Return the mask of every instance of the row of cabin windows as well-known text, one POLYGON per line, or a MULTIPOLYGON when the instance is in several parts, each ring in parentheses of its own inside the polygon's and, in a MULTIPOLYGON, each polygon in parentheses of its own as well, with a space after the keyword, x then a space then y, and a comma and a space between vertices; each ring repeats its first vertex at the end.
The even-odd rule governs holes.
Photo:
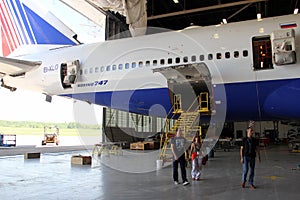
MULTIPOLYGON (((143 61, 138 61, 140 62, 134 62, 130 63, 109 65, 105 67, 104 66, 86 69, 84 69, 84 74, 93 73, 97 73, 107 71, 111 71, 133 68, 141 67, 140 68, 145 66, 148 67, 150 66, 150 61, 146 61, 144 65, 143 61)), ((173 61, 173 58, 163 59, 157 60, 153 60, 152 65, 157 67, 158 63, 161 65, 169 64, 168 65, 176 63, 175 64, 185 63, 189 62, 189 56, 184 56, 183 58, 179 57, 176 57, 173 61)), ((235 58, 239 58, 240 56, 240 52, 238 51, 234 51, 233 53, 233 57, 235 58)), ((231 53, 229 52, 225 52, 224 56, 225 60, 231 58, 231 53)), ((197 57, 198 56, 194 55, 190 57, 190 62, 195 62, 197 61, 197 57)), ((243 57, 248 57, 248 51, 243 49, 242 54, 243 57)), ((222 59, 223 57, 222 53, 216 53, 216 59, 222 59)), ((208 54, 207 57, 208 60, 213 60, 214 58, 214 54, 208 54)), ((205 55, 200 55, 199 58, 200 62, 205 60, 205 55)), ((82 70, 80 70, 80 74, 82 75, 82 70)))

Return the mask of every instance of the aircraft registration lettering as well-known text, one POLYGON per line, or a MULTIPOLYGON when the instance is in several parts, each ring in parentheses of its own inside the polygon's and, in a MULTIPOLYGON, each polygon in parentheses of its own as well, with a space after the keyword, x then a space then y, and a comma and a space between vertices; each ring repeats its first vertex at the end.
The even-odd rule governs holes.
POLYGON ((77 85, 77 87, 92 87, 106 85, 108 82, 108 80, 99 80, 101 81, 96 81, 88 83, 82 83, 77 85))
POLYGON ((56 65, 53 65, 46 67, 43 68, 43 72, 45 73, 54 71, 58 70, 59 67, 57 63, 56 65))

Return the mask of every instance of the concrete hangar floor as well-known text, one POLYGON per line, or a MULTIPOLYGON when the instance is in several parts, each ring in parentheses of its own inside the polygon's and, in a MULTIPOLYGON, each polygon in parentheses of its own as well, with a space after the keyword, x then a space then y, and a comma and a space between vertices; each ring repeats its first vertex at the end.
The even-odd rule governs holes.
MULTIPOLYGON (((200 181, 192 181, 190 177, 191 167, 186 168, 190 183, 189 186, 175 185, 172 180, 172 167, 168 165, 159 170, 155 169, 155 163, 146 163, 156 154, 150 151, 135 151, 123 150, 123 155, 109 155, 93 156, 92 165, 71 165, 71 155, 91 155, 92 148, 83 146, 79 148, 57 148, 58 150, 44 151, 39 159, 25 159, 20 152, 15 155, 0 156, 0 188, 2 200, 11 199, 101 199, 107 200, 112 199, 165 199, 221 199, 225 200, 240 199, 262 199, 266 200, 285 199, 298 199, 300 194, 299 188, 300 168, 300 154, 289 152, 287 145, 272 145, 261 149, 262 162, 256 164, 255 179, 256 189, 241 188, 241 179, 242 167, 239 161, 239 149, 234 149, 229 151, 217 150, 214 155, 203 168, 200 181), (130 172, 117 168, 110 161, 120 166, 129 166, 127 170, 136 166, 147 167, 152 166, 154 170, 130 172), (144 156, 144 160, 139 158, 140 154, 144 156)), ((23 151, 30 152, 30 148, 23 151)))

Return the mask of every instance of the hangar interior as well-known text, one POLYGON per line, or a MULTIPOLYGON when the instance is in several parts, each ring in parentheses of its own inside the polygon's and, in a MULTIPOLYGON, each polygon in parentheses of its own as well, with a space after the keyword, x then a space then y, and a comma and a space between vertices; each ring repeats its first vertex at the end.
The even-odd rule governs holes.
MULTIPOLYGON (((141 6, 141 11, 143 8, 147 15, 147 20, 143 22, 136 24, 136 27, 147 25, 147 29, 144 34, 151 34, 157 31, 178 30, 191 26, 204 26, 221 24, 254 19, 261 17, 271 17, 294 13, 298 7, 298 0, 212 0, 205 0, 201 1, 187 0, 167 0, 163 1, 147 0, 145 8, 141 6), (156 29, 150 28, 155 26, 156 29)), ((158 141, 160 137, 160 133, 165 132, 172 127, 176 120, 170 125, 167 120, 154 117, 143 116, 132 113, 125 114, 124 112, 106 108, 104 111, 104 131, 107 135, 107 138, 103 138, 103 141, 113 141, 113 137, 114 131, 119 132, 120 126, 124 135, 128 134, 135 137, 126 138, 133 142, 154 139, 158 141)), ((94 2, 93 6, 101 10, 106 16, 106 40, 116 39, 124 37, 130 37, 134 35, 132 31, 129 31, 132 24, 128 24, 128 16, 114 7, 107 9, 100 8, 100 3, 94 2)), ((184 87, 192 87, 197 96, 204 91, 209 98, 211 90, 211 86, 209 82, 209 71, 205 78, 197 77, 197 81, 192 78, 185 84, 177 84, 172 78, 171 69, 166 74, 164 70, 158 71, 165 76, 172 91, 178 91, 173 94, 172 103, 176 108, 176 101, 180 100, 182 104, 178 104, 176 109, 180 110, 181 106, 189 107, 192 102, 184 102, 184 95, 181 91, 185 91, 184 87), (204 80, 202 84, 197 82, 202 78, 204 80)), ((261 137, 267 137, 272 143, 281 142, 294 132, 297 132, 299 128, 295 122, 289 122, 271 121, 269 122, 257 122, 255 126, 256 134, 261 137)), ((239 139, 246 135, 246 128, 249 122, 229 122, 224 124, 220 139, 226 138, 239 139)), ((186 76, 195 77, 195 70, 193 68, 200 67, 205 70, 205 66, 190 66, 187 71, 187 67, 181 70, 179 66, 176 71, 186 76)), ((210 114, 213 110, 213 105, 208 98, 204 96, 202 103, 206 104, 207 111, 201 114, 210 114)), ((198 122, 201 129, 202 138, 205 138, 207 124, 198 122)), ((146 20, 142 17, 137 20, 146 20)), ((120 138, 114 141, 123 141, 120 138)))
MULTIPOLYGON (((116 199, 192 199, 196 198, 211 199, 295 199, 299 198, 299 176, 300 164, 299 155, 293 154, 284 147, 278 146, 268 148, 268 142, 285 144, 285 140, 289 135, 292 139, 299 131, 300 123, 290 121, 278 121, 256 122, 255 129, 258 135, 269 138, 269 141, 263 141, 262 163, 257 166, 256 177, 258 189, 254 192, 240 186, 242 169, 237 148, 235 141, 240 142, 240 138, 244 136, 249 122, 230 122, 223 124, 216 124, 214 128, 222 129, 220 141, 215 148, 220 148, 215 157, 211 154, 208 162, 202 169, 201 181, 192 181, 188 188, 173 184, 171 176, 172 167, 156 165, 157 158, 156 151, 137 151, 135 150, 154 150, 163 147, 162 133, 175 131, 171 129, 182 114, 181 110, 185 107, 175 102, 182 96, 174 95, 172 100, 175 106, 174 119, 170 120, 163 118, 145 116, 107 108, 103 112, 103 124, 102 145, 106 143, 115 148, 115 144, 122 145, 123 149, 130 148, 136 151, 123 151, 119 152, 117 148, 105 152, 105 156, 99 152, 97 157, 93 157, 93 162, 89 167, 70 164, 70 157, 74 158, 74 153, 79 153, 78 157, 87 153, 78 148, 44 147, 37 150, 43 153, 40 159, 34 160, 25 159, 21 156, 0 157, 1 172, 0 177, 1 199, 116 199)), ((145 0, 147 15, 147 27, 161 27, 160 31, 182 29, 192 25, 203 26, 254 19, 259 16, 264 17, 276 16, 293 13, 298 6, 298 0, 145 0)), ((67 3, 79 2, 88 4, 106 16, 106 40, 131 37, 124 10, 118 11, 118 6, 108 9, 109 3, 104 7, 99 6, 101 2, 114 2, 119 5, 122 0, 86 0, 82 1, 62 0, 67 3)), ((193 135, 200 134, 204 139, 209 124, 200 123, 197 115, 192 115, 187 118, 197 122, 191 125, 193 135)), ((206 109, 199 111, 203 115, 212 113, 213 109, 205 93, 198 103, 204 103, 206 109)), ((189 83, 195 92, 200 94, 199 88, 207 93, 211 92, 209 87, 197 84, 195 80, 190 79, 189 83)), ((175 82, 167 77, 170 87, 181 90, 175 82)), ((190 71, 181 72, 188 76, 193 71, 192 67, 190 71)), ((151 34, 154 29, 148 28, 145 34, 151 34)), ((32 150, 25 147, 25 151, 29 152, 32 150)), ((160 159, 166 156, 160 154, 160 159)), ((189 166, 188 174, 192 168, 189 166)), ((2 148, 0 153, 5 153, 2 148)))
POLYGON ((204 26, 243 21, 252 19, 269 17, 292 14, 299 5, 298 0, 203 0, 199 1, 191 0, 166 0, 162 1, 154 0, 132 0, 128 1, 112 0, 86 0, 82 1, 60 0, 96 23, 100 23, 103 19, 99 12, 105 16, 106 23, 105 39, 115 39, 153 33, 160 31, 175 30, 180 30, 192 26, 204 26))
MULTIPOLYGON (((216 24, 235 22, 255 19, 258 17, 269 17, 292 14, 299 5, 298 0, 204 0, 200 1, 188 0, 166 0, 162 1, 152 0, 147 0, 146 2, 145 10, 147 17, 146 21, 136 26, 141 27, 147 25, 148 28, 145 34, 150 34, 154 31, 180 30, 192 26, 199 26, 218 25, 216 24)), ((130 37, 131 35, 127 32, 129 34, 117 34, 121 32, 127 31, 129 26, 126 22, 127 22, 126 16, 113 7, 109 10, 101 10, 107 15, 106 28, 106 39, 116 39, 115 35, 119 37, 130 37)), ((99 4, 92 4, 99 9, 101 9, 99 4)))

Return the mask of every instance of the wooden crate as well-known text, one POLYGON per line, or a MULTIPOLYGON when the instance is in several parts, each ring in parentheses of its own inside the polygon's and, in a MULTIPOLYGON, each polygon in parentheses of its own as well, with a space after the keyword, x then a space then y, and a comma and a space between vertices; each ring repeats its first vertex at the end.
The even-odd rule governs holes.
POLYGON ((71 164, 80 165, 91 165, 92 161, 92 157, 90 156, 74 155, 73 155, 71 159, 71 164))
POLYGON ((154 142, 144 142, 142 143, 149 144, 149 149, 152 149, 150 150, 154 149, 154 142))
POLYGON ((25 159, 35 159, 40 158, 40 152, 35 152, 33 153, 25 153, 24 156, 25 159))
POLYGON ((146 150, 150 149, 150 144, 146 142, 147 143, 143 142, 138 142, 136 143, 131 143, 130 145, 130 149, 133 150, 146 150))

